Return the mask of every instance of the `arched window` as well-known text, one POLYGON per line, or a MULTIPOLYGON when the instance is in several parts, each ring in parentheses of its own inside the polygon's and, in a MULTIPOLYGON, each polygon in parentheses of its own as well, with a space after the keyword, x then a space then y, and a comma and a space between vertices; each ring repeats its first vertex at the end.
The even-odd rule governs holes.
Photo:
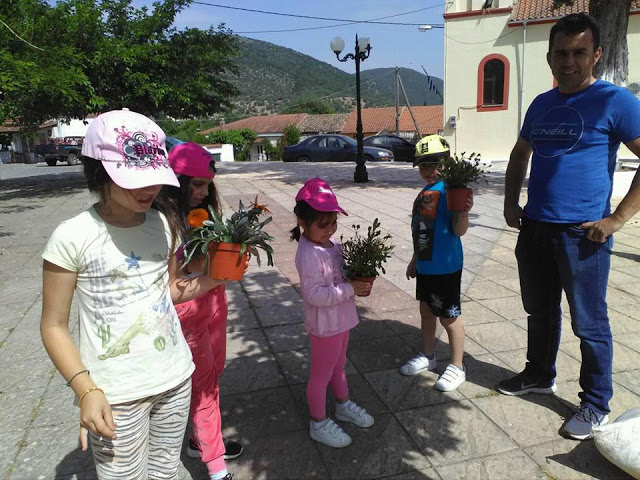
POLYGON ((480 63, 478 69, 477 102, 477 111, 485 111, 508 110, 509 81, 509 73, 510 65, 508 59, 502 55, 496 54, 492 54, 485 57, 480 63))

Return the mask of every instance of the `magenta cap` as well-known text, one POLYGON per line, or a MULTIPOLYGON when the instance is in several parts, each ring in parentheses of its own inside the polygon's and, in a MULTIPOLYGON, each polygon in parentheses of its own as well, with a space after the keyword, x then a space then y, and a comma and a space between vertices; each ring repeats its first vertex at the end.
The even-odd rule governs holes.
POLYGON ((296 195, 296 202, 304 200, 308 204, 315 210, 323 212, 340 212, 345 215, 348 215, 346 211, 339 206, 337 198, 329 185, 323 179, 317 178, 308 179, 296 195))
POLYGON ((175 174, 194 177, 215 178, 215 171, 210 168, 210 164, 214 161, 212 155, 203 147, 191 141, 175 145, 169 154, 169 163, 175 174))

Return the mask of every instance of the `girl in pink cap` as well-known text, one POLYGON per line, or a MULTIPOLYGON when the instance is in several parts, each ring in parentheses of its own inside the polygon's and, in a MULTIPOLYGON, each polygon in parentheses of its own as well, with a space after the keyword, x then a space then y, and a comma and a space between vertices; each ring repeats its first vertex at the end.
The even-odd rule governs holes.
POLYGON ((166 217, 151 206, 162 185, 180 185, 169 165, 163 131, 147 117, 127 110, 101 114, 89 126, 82 149, 84 170, 89 190, 98 195, 98 202, 87 210, 60 224, 54 231, 43 252, 43 297, 41 333, 44 344, 55 365, 75 393, 80 410, 81 447, 85 451, 90 441, 99 479, 161 478, 177 480, 182 441, 187 424, 191 391, 192 355, 183 335, 173 303, 189 300, 224 283, 207 277, 180 278, 174 254, 177 248, 166 217), (79 305, 79 349, 68 326, 74 293, 79 305))
POLYGON ((331 388, 336 401, 335 417, 339 420, 349 422, 361 427, 371 427, 375 420, 361 407, 349 399, 345 369, 349 332, 358 322, 354 295, 367 295, 370 291, 370 284, 352 280, 345 280, 341 271, 343 264, 341 246, 333 237, 337 229, 337 218, 338 212, 348 215, 339 205, 337 199, 330 186, 321 178, 314 178, 306 181, 296 196, 295 214, 297 218, 297 225, 291 232, 291 238, 299 242, 295 262, 300 278, 300 291, 303 301, 306 329, 310 336, 311 356, 310 375, 306 393, 310 411, 310 438, 335 448, 347 447, 352 439, 325 412, 327 385, 331 388))
MULTIPOLYGON (((191 301, 175 305, 179 317, 182 330, 192 352, 196 368, 192 376, 192 399, 190 413, 193 426, 192 434, 187 447, 187 453, 190 457, 199 458, 206 464, 211 480, 231 479, 224 460, 238 457, 242 452, 242 446, 236 442, 230 441, 225 444, 222 439, 219 400, 219 379, 224 368, 226 353, 227 302, 225 285, 219 285, 191 301)), ((181 238, 185 238, 189 229, 188 214, 194 209, 200 209, 220 211, 220 202, 214 181, 216 170, 211 154, 202 147, 192 142, 176 145, 169 153, 169 162, 179 181, 180 187, 166 186, 160 193, 157 203, 181 238)), ((202 257, 184 266, 183 270, 192 277, 200 277, 204 266, 202 257)), ((182 263, 183 252, 181 247, 178 252, 178 260, 182 263)))

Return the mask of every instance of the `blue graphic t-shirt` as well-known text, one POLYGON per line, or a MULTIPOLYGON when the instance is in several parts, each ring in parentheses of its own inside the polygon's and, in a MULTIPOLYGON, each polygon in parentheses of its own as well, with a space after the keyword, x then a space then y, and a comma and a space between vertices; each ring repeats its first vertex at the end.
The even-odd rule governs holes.
POLYGON ((640 101, 628 90, 602 80, 598 80, 584 90, 573 94, 561 94, 557 88, 540 95, 533 101, 526 114, 520 136, 531 144, 533 151, 528 189, 528 202, 524 209, 526 218, 555 223, 576 223, 598 220, 610 214, 610 202, 617 152, 621 142, 625 143, 640 137, 640 101))
POLYGON ((440 181, 435 184, 424 188, 419 194, 414 202, 412 213, 412 233, 418 274, 424 275, 431 274, 447 274, 456 272, 463 267, 463 252, 460 237, 454 234, 452 227, 452 214, 448 210, 447 206, 444 182, 440 181))

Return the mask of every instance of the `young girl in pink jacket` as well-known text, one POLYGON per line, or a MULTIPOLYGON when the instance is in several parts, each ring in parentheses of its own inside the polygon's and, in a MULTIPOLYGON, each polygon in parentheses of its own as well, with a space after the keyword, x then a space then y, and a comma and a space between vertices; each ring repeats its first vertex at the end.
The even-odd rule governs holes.
POLYGON ((342 246, 331 236, 336 232, 338 212, 348 215, 338 204, 337 199, 330 186, 321 178, 313 178, 306 181, 296 196, 296 205, 294 209, 297 219, 297 225, 291 232, 291 237, 299 242, 295 262, 300 278, 306 329, 309 334, 311 350, 311 370, 306 393, 310 411, 310 438, 335 448, 347 447, 352 439, 331 419, 327 417, 325 409, 327 385, 331 388, 336 401, 335 419, 353 423, 360 427, 371 427, 375 421, 364 409, 350 400, 345 370, 346 354, 350 330, 357 325, 358 319, 354 295, 367 295, 371 285, 359 281, 345 280, 341 271, 343 261, 341 252, 342 246))

